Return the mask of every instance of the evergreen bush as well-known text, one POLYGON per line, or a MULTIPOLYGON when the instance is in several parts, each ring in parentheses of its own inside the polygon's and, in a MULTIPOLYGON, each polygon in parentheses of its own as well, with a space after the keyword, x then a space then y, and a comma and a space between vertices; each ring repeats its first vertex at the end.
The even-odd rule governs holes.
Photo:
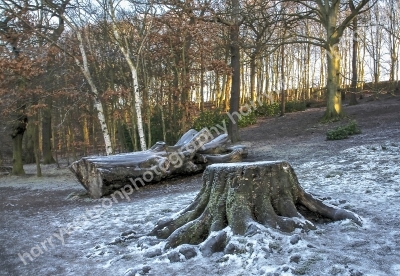
POLYGON ((335 128, 336 129, 331 130, 326 133, 327 139, 328 140, 339 140, 348 138, 348 136, 362 133, 356 122, 353 120, 347 125, 343 127, 340 126, 335 128))

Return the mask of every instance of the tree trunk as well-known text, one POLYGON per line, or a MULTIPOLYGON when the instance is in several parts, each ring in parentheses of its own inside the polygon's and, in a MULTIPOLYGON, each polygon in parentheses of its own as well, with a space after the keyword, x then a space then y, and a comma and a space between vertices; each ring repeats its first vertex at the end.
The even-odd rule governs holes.
MULTIPOLYGON (((281 109, 280 116, 284 116, 285 114, 285 103, 286 99, 285 86, 285 74, 284 76, 285 70, 285 50, 284 44, 282 44, 281 49, 281 109)), ((285 35, 285 32, 284 33, 285 35)))
POLYGON ((25 172, 23 168, 22 153, 22 146, 23 136, 26 130, 28 120, 26 115, 21 115, 13 125, 12 127, 12 131, 11 135, 13 143, 13 161, 12 174, 15 175, 25 175, 25 172))
POLYGON ((390 36, 391 44, 391 62, 390 77, 390 81, 394 82, 398 79, 398 74, 396 74, 396 70, 398 73, 398 66, 399 68, 398 59, 398 54, 396 50, 400 41, 400 39, 396 36, 392 34, 398 33, 399 26, 398 23, 399 4, 397 1, 397 11, 396 8, 395 2, 396 1, 392 0, 390 2, 390 26, 391 32, 390 36))
POLYGON ((256 92, 256 76, 257 70, 256 72, 257 66, 257 57, 255 53, 253 53, 250 57, 250 86, 251 100, 252 102, 256 102, 257 93, 256 92))
POLYGON ((334 221, 345 219, 350 219, 361 226, 361 219, 352 212, 328 206, 304 191, 299 184, 293 169, 287 162, 277 161, 263 161, 265 162, 228 164, 217 164, 207 167, 203 175, 203 187, 192 203, 182 211, 170 218, 162 218, 149 234, 163 239, 167 239, 166 248, 173 248, 185 243, 190 244, 198 244, 204 241, 212 231, 219 231, 229 226, 234 234, 245 235, 262 225, 266 227, 274 228, 286 232, 291 232, 296 228, 315 229, 314 224, 305 218, 316 218, 323 217, 334 221))
MULTIPOLYGON (((40 163, 40 158, 39 139, 39 124, 35 122, 34 129, 33 141, 34 145, 34 151, 36 167, 37 174, 36 172, 37 177, 41 177, 42 175, 42 173, 40 163)), ((38 115, 36 115, 36 120, 39 120, 38 115)))
POLYGON ((240 79, 241 75, 240 70, 240 44, 239 40, 240 30, 240 5, 239 0, 231 0, 231 6, 232 10, 231 15, 232 23, 229 28, 230 28, 230 53, 231 57, 232 79, 231 91, 230 100, 230 107, 229 111, 231 120, 229 121, 228 130, 229 135, 232 143, 236 143, 240 139, 239 134, 239 126, 238 128, 240 97, 240 79))
POLYGON ((88 119, 88 115, 86 113, 83 118, 82 132, 83 134, 83 145, 84 155, 88 155, 89 148, 90 144, 89 131, 88 119))
MULTIPOLYGON (((137 127, 139 135, 139 139, 140 145, 142 150, 146 150, 147 146, 146 145, 143 123, 141 112, 141 97, 139 91, 138 79, 137 74, 136 68, 133 64, 133 62, 129 59, 130 62, 128 63, 130 66, 132 76, 133 90, 135 109, 137 121, 137 127)), ((127 60, 128 62, 128 57, 127 60)))
POLYGON ((322 95, 321 91, 324 86, 326 78, 325 74, 326 74, 325 70, 325 66, 323 60, 324 60, 323 57, 326 51, 325 52, 324 48, 321 48, 321 59, 320 57, 321 62, 320 66, 320 70, 319 91, 318 96, 321 97, 322 95))
POLYGON ((223 95, 221 91, 220 81, 220 77, 217 69, 215 72, 215 82, 214 84, 216 93, 215 106, 219 108, 222 104, 222 101, 223 95))
POLYGON ((82 72, 90 87, 93 94, 94 108, 97 112, 97 116, 99 121, 103 136, 105 144, 106 154, 110 156, 113 152, 109 131, 107 126, 103 108, 102 104, 100 100, 100 95, 94 82, 90 72, 87 58, 85 48, 84 48, 82 36, 79 30, 75 30, 79 43, 79 48, 81 53, 82 61, 82 65, 78 58, 75 58, 75 62, 82 72))
MULTIPOLYGON (((239 139, 239 129, 238 125, 239 115, 240 91, 240 60, 239 37, 239 25, 234 25, 230 27, 231 31, 230 29, 231 47, 230 45, 231 53, 232 81, 231 89, 230 102, 230 106, 229 111, 231 120, 229 121, 228 130, 229 135, 232 143, 236 143, 239 139)), ((232 1, 237 3, 237 0, 232 1)))
POLYGON ((229 110, 229 104, 230 98, 229 94, 231 89, 232 83, 232 74, 230 73, 228 73, 227 77, 226 75, 224 90, 225 91, 223 95, 224 97, 224 111, 228 112, 229 110))
POLYGON ((51 97, 50 97, 45 100, 46 107, 42 110, 42 150, 43 164, 50 164, 55 163, 55 161, 52 154, 51 141, 51 111, 52 101, 51 97))
MULTIPOLYGON (((34 128, 34 124, 28 124, 25 132, 23 138, 23 162, 26 164, 31 164, 35 162, 35 158, 34 139, 34 134, 35 130, 34 128)), ((32 117, 27 119, 29 120, 27 121, 31 121, 32 117)))
MULTIPOLYGON (((201 56, 201 62, 200 67, 201 65, 200 71, 201 69, 200 78, 200 111, 203 112, 204 112, 204 100, 205 102, 204 95, 205 77, 205 69, 204 67, 202 55, 201 56)), ((210 98, 208 98, 207 101, 212 101, 212 99, 210 98)), ((210 87, 211 89, 211 86, 210 87)))
POLYGON ((357 99, 357 94, 356 96, 357 91, 358 77, 358 68, 357 64, 358 60, 358 23, 357 18, 356 16, 353 20, 353 32, 352 63, 352 72, 351 89, 351 93, 349 105, 354 105, 358 104, 357 99))
POLYGON ((247 151, 243 146, 227 147, 228 138, 227 134, 222 134, 214 139, 211 133, 208 129, 204 129, 199 132, 190 129, 174 146, 168 146, 163 142, 157 142, 153 147, 146 151, 115 155, 111 156, 85 157, 74 163, 70 166, 71 171, 75 174, 80 182, 93 198, 99 198, 104 195, 107 195, 131 183, 137 190, 138 183, 143 186, 147 183, 162 181, 161 180, 175 175, 196 173, 204 170, 207 165, 215 163, 228 162, 226 163, 242 161, 242 157, 247 156, 247 151))
POLYGON ((341 95, 339 87, 340 71, 340 55, 339 50, 337 45, 329 46, 329 51, 327 51, 327 106, 325 114, 323 118, 325 120, 335 120, 343 116, 342 111, 342 106, 341 95))
POLYGON ((121 40, 120 35, 115 22, 116 22, 115 11, 113 1, 109 0, 109 5, 111 18, 111 22, 114 36, 118 46, 122 53, 129 67, 131 72, 132 84, 133 95, 137 121, 137 125, 139 136, 140 145, 142 150, 143 151, 147 149, 144 131, 143 124, 141 109, 142 102, 142 98, 139 92, 139 87, 137 73, 137 65, 135 66, 131 57, 131 54, 127 48, 128 45, 124 45, 121 40))
POLYGON ((239 87, 240 94, 239 106, 244 105, 245 101, 245 99, 249 97, 249 93, 247 84, 248 80, 246 77, 247 67, 245 63, 244 62, 240 62, 240 75, 241 73, 240 80, 240 89, 239 87))
POLYGON ((309 101, 311 98, 311 91, 313 87, 313 84, 311 88, 310 85, 310 72, 311 50, 311 44, 307 44, 307 48, 306 67, 307 68, 306 73, 306 91, 307 91, 305 96, 307 101, 309 101))

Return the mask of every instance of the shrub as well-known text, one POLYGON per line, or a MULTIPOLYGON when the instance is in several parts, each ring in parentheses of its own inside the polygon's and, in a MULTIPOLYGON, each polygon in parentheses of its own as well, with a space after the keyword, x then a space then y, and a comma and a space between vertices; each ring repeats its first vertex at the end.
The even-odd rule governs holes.
POLYGON ((209 110, 202 112, 198 118, 196 118, 193 124, 193 128, 198 131, 205 127, 210 128, 217 125, 217 124, 221 124, 223 120, 225 120, 228 118, 226 114, 222 113, 220 109, 215 109, 213 110, 209 110))
POLYGON ((361 132, 361 131, 356 122, 354 120, 352 121, 345 127, 348 133, 348 135, 353 135, 362 133, 361 132))
MULTIPOLYGON (((276 102, 272 104, 267 104, 265 103, 257 108, 256 113, 259 116, 273 116, 278 115, 280 114, 281 106, 280 102, 276 102)), ((306 103, 304 102, 294 101, 290 101, 285 103, 285 113, 289 113, 299 111, 304 111, 306 108, 306 103)))
MULTIPOLYGON (((255 124, 258 116, 274 116, 280 114, 280 102, 276 102, 272 104, 263 103, 265 104, 257 107, 257 109, 247 113, 247 114, 241 116, 238 123, 239 127, 244 127, 255 124)), ((230 120, 228 116, 220 109, 216 109, 212 110, 203 111, 198 118, 196 118, 193 124, 193 129, 200 130, 205 127, 211 128, 212 127, 222 123, 223 120, 225 120, 227 125, 230 120)), ((306 108, 306 102, 291 101, 286 103, 285 108, 286 112, 304 111, 306 108)))
MULTIPOLYGON (((198 118, 196 118, 193 124, 193 128, 198 131, 205 127, 209 128, 213 127, 217 125, 221 125, 224 119, 227 126, 230 120, 230 119, 226 113, 224 113, 219 109, 210 110, 202 112, 198 118)), ((255 124, 257 120, 257 113, 251 111, 244 115, 239 118, 238 125, 240 127, 244 127, 255 124)))
POLYGON ((300 111, 302 111, 306 110, 306 104, 305 102, 293 101, 288 101, 290 102, 286 102, 285 107, 285 112, 288 113, 300 111))
POLYGON ((360 128, 357 125, 355 121, 351 121, 347 126, 342 127, 338 127, 334 129, 329 131, 326 133, 327 139, 328 140, 339 140, 348 138, 349 134, 350 135, 360 134, 361 132, 360 128))
POLYGON ((257 120, 257 114, 254 112, 250 112, 246 115, 241 116, 238 123, 239 127, 244 127, 255 124, 257 120))
POLYGON ((263 105, 257 107, 256 111, 255 112, 257 116, 272 116, 280 114, 280 105, 279 103, 275 103, 271 104, 264 103, 263 105))
POLYGON ((327 139, 328 140, 339 140, 348 138, 349 135, 348 134, 347 130, 343 127, 338 127, 334 129, 329 131, 326 133, 327 139))

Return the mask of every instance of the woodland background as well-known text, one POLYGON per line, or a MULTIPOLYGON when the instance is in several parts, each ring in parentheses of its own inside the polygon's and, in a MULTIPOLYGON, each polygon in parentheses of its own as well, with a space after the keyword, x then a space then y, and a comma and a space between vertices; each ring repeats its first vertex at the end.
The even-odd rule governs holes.
POLYGON ((91 1, 57 0, 0 0, 0 165, 13 165, 13 174, 23 174, 23 163, 36 163, 40 176, 40 163, 48 164, 64 157, 70 162, 83 155, 104 154, 144 150, 160 140, 172 144, 190 128, 211 127, 227 119, 226 112, 234 113, 250 102, 256 103, 257 109, 246 116, 242 116, 237 125, 229 123, 229 132, 233 142, 239 140, 237 128, 255 123, 257 116, 271 116, 304 109, 308 107, 327 105, 325 120, 334 120, 343 116, 341 109, 342 101, 347 97, 352 105, 366 92, 380 93, 383 86, 393 93, 399 90, 400 4, 397 0, 361 1, 320 0, 308 1, 242 1, 238 0, 222 1, 132 1, 95 0, 91 1))

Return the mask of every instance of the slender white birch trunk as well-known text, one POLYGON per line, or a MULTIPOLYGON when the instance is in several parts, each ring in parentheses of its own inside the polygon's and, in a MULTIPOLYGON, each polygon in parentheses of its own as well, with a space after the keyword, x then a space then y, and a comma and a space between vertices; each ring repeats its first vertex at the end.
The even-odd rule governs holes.
POLYGON ((94 107, 97 112, 98 119, 100 124, 105 144, 106 152, 107 156, 113 154, 113 150, 108 128, 105 119, 103 107, 100 101, 99 97, 99 93, 90 73, 87 60, 86 52, 84 48, 83 41, 81 34, 79 30, 75 30, 79 43, 79 48, 81 53, 82 59, 82 65, 79 60, 75 56, 75 61, 76 63, 83 73, 89 85, 94 96, 94 107))
MULTIPOLYGON (((58 14, 65 22, 76 34, 77 38, 79 42, 79 47, 81 54, 82 60, 82 64, 76 56, 72 54, 67 52, 68 55, 73 58, 75 62, 82 72, 90 87, 94 97, 94 107, 97 112, 98 117, 102 132, 105 144, 106 154, 109 155, 113 154, 113 150, 110 137, 108 128, 106 122, 102 105, 100 101, 99 94, 96 86, 93 80, 89 70, 87 58, 81 33, 78 26, 62 14, 58 14)), ((49 41, 55 45, 60 49, 65 49, 51 38, 47 37, 39 32, 35 31, 35 33, 49 41)), ((57 7, 50 1, 45 4, 47 4, 58 12, 57 7)))
POLYGON ((142 100, 139 91, 137 73, 137 69, 132 60, 129 54, 129 50, 123 46, 117 27, 115 23, 115 13, 113 4, 113 0, 109 0, 110 11, 112 28, 113 28, 113 34, 119 48, 123 54, 126 61, 130 69, 132 77, 132 86, 134 97, 134 101, 137 118, 137 126, 139 135, 139 139, 142 151, 147 150, 144 131, 143 126, 141 107, 142 100))

